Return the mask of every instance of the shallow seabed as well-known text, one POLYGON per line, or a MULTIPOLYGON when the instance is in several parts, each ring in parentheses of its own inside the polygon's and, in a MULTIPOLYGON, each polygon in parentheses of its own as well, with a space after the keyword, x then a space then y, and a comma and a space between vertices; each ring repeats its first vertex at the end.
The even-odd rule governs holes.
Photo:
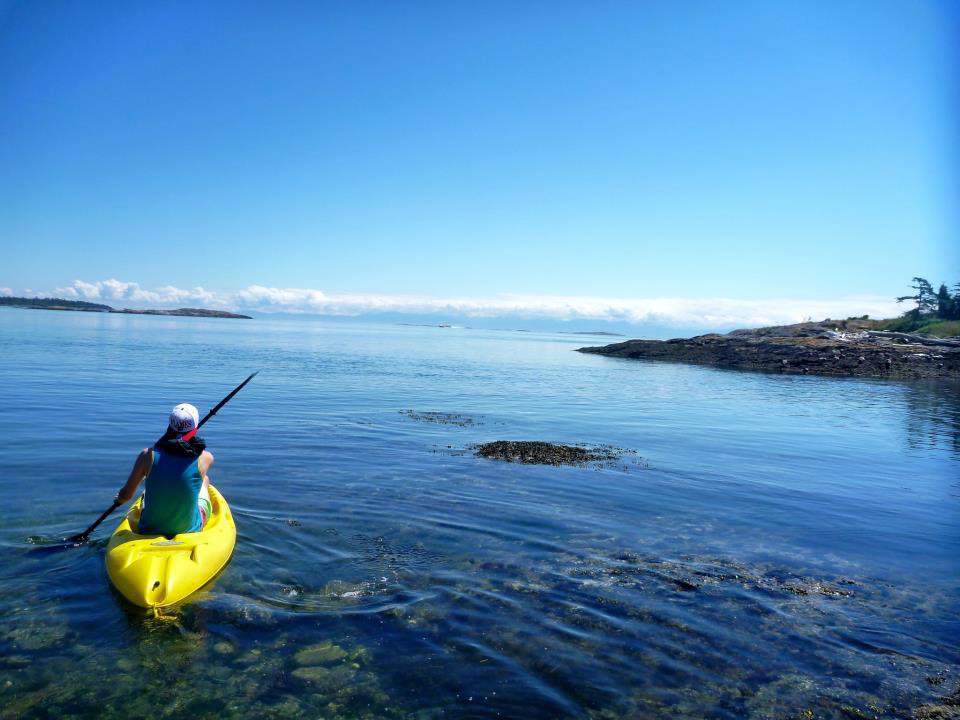
POLYGON ((582 355, 571 350, 593 339, 563 335, 265 319, 237 321, 0 310, 0 631, 0 717, 294 718, 298 717, 865 718, 907 717, 957 686, 960 652, 960 385, 945 382, 911 383, 761 375, 582 355), (263 373, 204 430, 217 462, 211 477, 234 509, 239 535, 233 562, 204 592, 159 620, 129 606, 110 588, 103 565, 104 542, 120 516, 105 522, 88 547, 49 553, 49 542, 84 528, 110 501, 138 451, 158 435, 171 405, 188 400, 204 410, 257 367, 263 373), (638 456, 597 467, 541 467, 475 459, 464 448, 495 439, 525 439, 633 447, 638 456))

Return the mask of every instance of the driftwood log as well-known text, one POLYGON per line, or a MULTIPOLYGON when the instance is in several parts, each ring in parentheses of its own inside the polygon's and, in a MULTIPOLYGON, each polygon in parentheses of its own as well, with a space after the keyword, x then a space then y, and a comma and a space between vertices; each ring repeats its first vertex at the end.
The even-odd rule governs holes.
POLYGON ((869 331, 868 329, 867 333, 872 336, 888 338, 902 339, 917 344, 933 346, 956 347, 960 348, 960 341, 947 339, 933 338, 910 333, 906 333, 885 331, 869 331))

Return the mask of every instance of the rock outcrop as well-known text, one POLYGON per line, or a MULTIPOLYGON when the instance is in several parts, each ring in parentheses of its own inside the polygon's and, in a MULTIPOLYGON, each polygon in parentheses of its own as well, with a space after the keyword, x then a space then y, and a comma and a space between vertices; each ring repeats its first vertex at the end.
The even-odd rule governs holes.
POLYGON ((634 340, 602 346, 578 348, 580 352, 635 359, 670 361, 713 366, 721 368, 785 373, 906 379, 937 378, 960 378, 960 341, 936 339, 902 333, 886 333, 873 330, 874 321, 851 319, 733 331, 727 334, 707 334, 685 339, 659 340, 634 340))

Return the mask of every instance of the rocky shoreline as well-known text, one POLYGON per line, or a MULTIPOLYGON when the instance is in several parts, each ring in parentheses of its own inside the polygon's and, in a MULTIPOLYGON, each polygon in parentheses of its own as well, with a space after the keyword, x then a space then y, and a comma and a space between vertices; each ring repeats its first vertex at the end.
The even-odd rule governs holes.
POLYGON ((707 334, 684 339, 658 340, 632 340, 603 346, 578 348, 579 352, 634 359, 669 361, 734 369, 781 373, 901 379, 960 378, 960 340, 928 338, 920 335, 876 331, 877 322, 865 319, 829 320, 735 331, 726 334, 707 334))

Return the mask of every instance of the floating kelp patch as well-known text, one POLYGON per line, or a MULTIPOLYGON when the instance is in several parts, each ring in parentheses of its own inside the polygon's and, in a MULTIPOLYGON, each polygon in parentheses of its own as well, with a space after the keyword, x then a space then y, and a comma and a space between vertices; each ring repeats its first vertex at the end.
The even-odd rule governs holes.
POLYGON ((455 426, 460 427, 469 427, 484 424, 482 419, 456 413, 437 412, 433 411, 419 412, 412 409, 405 409, 398 412, 413 421, 455 426))
MULTIPOLYGON (((644 587, 657 585, 685 592, 700 590, 706 586, 725 584, 737 584, 747 590, 786 596, 809 596, 852 597, 857 583, 852 579, 840 576, 827 580, 794 574, 779 568, 762 566, 750 567, 727 559, 707 556, 684 556, 675 560, 644 556, 629 552, 621 552, 615 556, 613 565, 603 571, 594 567, 590 577, 601 578, 608 575, 614 585, 644 587)), ((573 567, 567 571, 570 576, 581 576, 590 565, 582 568, 573 567)))
POLYGON ((595 463, 610 464, 634 452, 630 450, 609 445, 568 445, 539 441, 522 441, 501 440, 470 446, 476 457, 526 464, 543 464, 556 466, 565 465, 584 466, 595 463))

